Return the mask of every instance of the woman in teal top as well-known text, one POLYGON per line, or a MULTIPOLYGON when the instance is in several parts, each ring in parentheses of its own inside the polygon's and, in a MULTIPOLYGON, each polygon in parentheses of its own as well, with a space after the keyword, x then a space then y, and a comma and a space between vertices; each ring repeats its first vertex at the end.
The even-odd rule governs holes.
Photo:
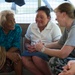
POLYGON ((8 34, 5 34, 2 27, 0 27, 0 46, 4 46, 7 52, 11 47, 15 47, 19 49, 20 49, 20 40, 21 36, 20 38, 21 34, 21 30, 22 31, 19 25, 17 24, 15 24, 15 29, 14 30, 10 30, 8 34))
POLYGON ((20 55, 19 56, 20 50, 20 40, 22 31, 21 27, 17 24, 15 24, 15 21, 13 12, 9 10, 5 10, 1 12, 0 15, 0 46, 5 47, 6 51, 6 61, 3 67, 0 71, 1 72, 11 72, 13 69, 13 67, 16 73, 16 75, 22 75, 22 67, 20 55))

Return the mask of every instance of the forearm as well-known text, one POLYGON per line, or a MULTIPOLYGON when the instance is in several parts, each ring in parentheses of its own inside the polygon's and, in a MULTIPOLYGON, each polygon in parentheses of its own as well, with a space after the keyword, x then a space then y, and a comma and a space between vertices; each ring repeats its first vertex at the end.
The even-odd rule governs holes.
POLYGON ((27 39, 26 39, 24 43, 24 47, 26 50, 31 43, 31 41, 27 39))
POLYGON ((57 49, 58 50, 54 49, 50 49, 45 47, 45 49, 43 53, 44 53, 50 56, 59 57, 57 58, 62 58, 62 55, 61 50, 57 49))
POLYGON ((56 49, 46 48, 46 46, 44 50, 43 47, 44 46, 37 45, 39 46, 35 48, 39 50, 37 51, 42 51, 43 48, 43 52, 51 56, 58 57, 63 59, 67 57, 72 51, 74 48, 75 47, 69 46, 64 46, 60 49, 56 49))
POLYGON ((13 47, 8 50, 10 52, 14 52, 18 50, 18 48, 13 47))
POLYGON ((51 44, 47 44, 46 47, 48 48, 55 49, 59 49, 63 46, 59 44, 57 40, 56 42, 52 42, 51 44))
POLYGON ((31 45, 29 43, 25 43, 24 46, 24 47, 27 51, 28 47, 29 46, 31 45))

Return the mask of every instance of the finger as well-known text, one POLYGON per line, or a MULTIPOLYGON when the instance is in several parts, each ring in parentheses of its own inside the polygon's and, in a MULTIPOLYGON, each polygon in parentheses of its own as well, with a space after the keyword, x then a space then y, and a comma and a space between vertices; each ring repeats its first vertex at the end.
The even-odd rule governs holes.
POLYGON ((62 72, 57 75, 66 75, 62 72))
POLYGON ((67 70, 69 67, 70 66, 66 65, 62 68, 65 69, 67 70))
POLYGON ((21 60, 21 57, 18 53, 18 55, 21 60))

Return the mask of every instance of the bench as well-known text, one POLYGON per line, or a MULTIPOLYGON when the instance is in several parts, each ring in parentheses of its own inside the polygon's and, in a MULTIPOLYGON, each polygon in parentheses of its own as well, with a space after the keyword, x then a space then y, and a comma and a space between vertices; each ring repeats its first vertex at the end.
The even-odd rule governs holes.
MULTIPOLYGON (((21 52, 25 51, 24 50, 24 43, 25 37, 24 36, 26 32, 29 25, 29 23, 25 23, 27 24, 18 24, 20 25, 22 29, 22 33, 21 42, 21 52)), ((24 69, 23 70, 23 74, 28 75, 32 75, 28 70, 24 69)), ((0 73, 0 75, 14 75, 16 73, 12 72, 10 73, 0 73)), ((63 27, 62 27, 60 27, 62 34, 64 29, 63 27)))

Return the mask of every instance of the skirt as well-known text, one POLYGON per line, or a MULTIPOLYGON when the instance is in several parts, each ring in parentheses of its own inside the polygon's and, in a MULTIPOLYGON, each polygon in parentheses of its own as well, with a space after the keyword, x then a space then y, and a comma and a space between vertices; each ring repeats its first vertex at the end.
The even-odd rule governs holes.
POLYGON ((44 60, 49 61, 50 57, 49 59, 49 56, 41 52, 34 52, 30 53, 30 52, 26 50, 20 55, 23 56, 37 56, 43 59, 44 60))

